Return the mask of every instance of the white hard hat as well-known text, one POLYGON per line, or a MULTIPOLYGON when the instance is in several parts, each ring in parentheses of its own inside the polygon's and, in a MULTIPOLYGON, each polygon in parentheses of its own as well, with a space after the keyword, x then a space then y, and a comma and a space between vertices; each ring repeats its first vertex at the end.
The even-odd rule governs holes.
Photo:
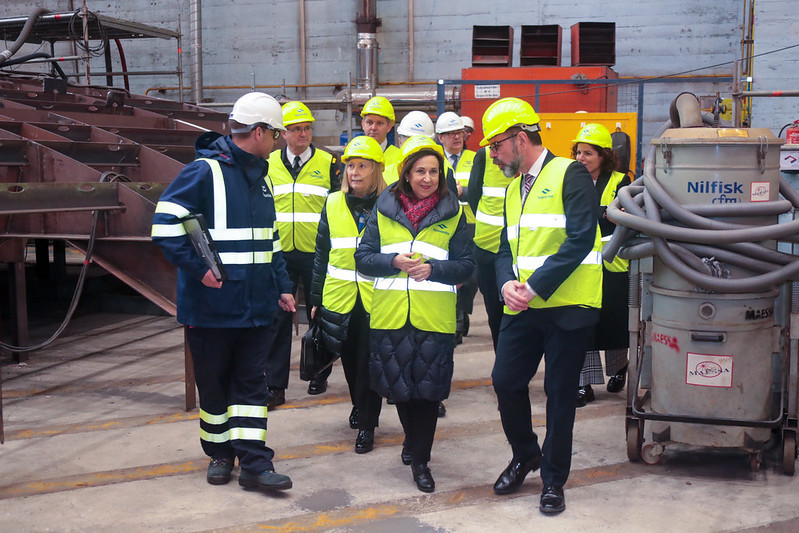
POLYGON ((427 114, 421 111, 411 111, 401 121, 397 128, 397 133, 402 136, 409 137, 416 135, 424 135, 431 138, 434 136, 434 129, 433 122, 427 114))
POLYGON ((437 133, 443 133, 453 131, 464 130, 464 125, 460 117, 455 112, 445 112, 441 114, 436 122, 435 131, 437 133))
MULTIPOLYGON (((283 113, 280 105, 274 97, 261 92, 252 92, 242 96, 236 101, 230 114, 229 118, 244 125, 251 126, 255 124, 265 124, 276 130, 286 131, 283 122, 283 113)), ((233 133, 243 133, 249 130, 243 131, 233 131, 233 133)))
POLYGON ((467 116, 462 116, 460 117, 463 123, 464 128, 468 127, 474 130, 475 128, 473 120, 469 117, 467 116))

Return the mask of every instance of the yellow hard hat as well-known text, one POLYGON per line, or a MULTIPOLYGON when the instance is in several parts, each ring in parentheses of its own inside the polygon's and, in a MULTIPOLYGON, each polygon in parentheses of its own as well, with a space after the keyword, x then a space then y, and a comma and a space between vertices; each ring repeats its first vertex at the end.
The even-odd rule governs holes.
POLYGON ((384 153, 379 143, 371 137, 361 135, 352 139, 346 146, 341 160, 345 163, 352 158, 361 158, 370 160, 380 164, 382 170, 384 168, 384 153))
POLYGON ((387 98, 380 96, 374 96, 366 102, 361 112, 361 117, 371 114, 382 116, 393 122, 395 121, 395 115, 393 107, 387 98))
POLYGON ((314 122, 315 119, 307 106, 301 102, 297 101, 290 101, 282 106, 283 120, 284 127, 294 124, 306 122, 314 122))
POLYGON ((509 97, 498 100, 491 104, 485 112, 482 121, 484 137, 480 142, 480 146, 486 146, 490 143, 490 139, 504 132, 511 127, 518 126, 527 131, 540 131, 538 124, 540 120, 532 106, 519 98, 509 97))
POLYGON ((433 141, 431 138, 423 135, 416 135, 407 139, 400 149, 400 163, 398 168, 402 168, 404 165, 406 160, 412 155, 422 150, 427 149, 435 152, 444 160, 445 158, 442 146, 433 141))
POLYGON ((595 145, 604 148, 612 148, 612 140, 611 135, 607 128, 600 124, 590 123, 583 126, 576 138, 571 142, 578 143, 585 143, 595 145))

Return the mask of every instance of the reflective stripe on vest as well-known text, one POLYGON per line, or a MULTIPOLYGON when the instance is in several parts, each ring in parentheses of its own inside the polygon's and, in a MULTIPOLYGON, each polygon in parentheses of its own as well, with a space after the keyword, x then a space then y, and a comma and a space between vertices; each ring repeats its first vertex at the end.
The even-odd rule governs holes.
POLYGON ((316 149, 313 155, 303 166, 295 181, 282 160, 281 150, 273 151, 269 157, 269 176, 274 185, 273 191, 277 213, 277 227, 282 245, 284 251, 298 250, 304 252, 314 252, 316 236, 321 213, 331 186, 330 167, 333 159, 329 153, 316 149))
MULTIPOLYGON (((275 228, 249 228, 227 228, 227 209, 226 192, 222 168, 218 160, 198 157, 197 161, 204 161, 209 165, 212 174, 213 206, 214 215, 209 228, 210 235, 217 245, 218 252, 223 264, 239 265, 271 263, 273 253, 280 250, 280 241, 273 241, 275 228), (271 250, 261 249, 268 246, 262 246, 266 242, 271 242, 271 250)), ((187 217, 191 214, 187 209, 173 202, 158 202, 156 212, 174 215, 178 220, 173 224, 153 225, 152 236, 171 237, 185 235, 186 232, 180 219, 187 217)))
POLYGON ((504 208, 506 189, 513 179, 505 177, 502 171, 493 162, 489 155, 489 148, 485 146, 485 167, 483 179, 483 188, 475 215, 475 234, 474 241, 477 246, 494 254, 499 250, 500 236, 504 223, 504 208))
MULTIPOLYGON (((619 183, 624 179, 625 174, 615 171, 613 171, 603 192, 600 201, 600 207, 607 207, 616 197, 617 190, 619 183)), ((604 267, 611 272, 625 272, 629 270, 629 261, 620 257, 616 256, 611 263, 604 262, 604 267)), ((603 245, 610 241, 611 235, 602 236, 603 245)))
MULTIPOLYGON (((408 277, 407 273, 402 271, 395 275, 376 278, 374 285, 374 295, 372 303, 371 328, 394 330, 401 328, 409 321, 415 328, 426 331, 454 334, 456 325, 456 286, 428 280, 417 282, 408 277)), ((458 225, 462 210, 460 208, 457 215, 421 230, 415 238, 406 227, 378 212, 378 224, 382 253, 397 253, 412 252, 414 256, 426 259, 445 260, 449 259, 449 246, 451 238, 458 225)))
MULTIPOLYGON (((454 180, 463 187, 468 187, 473 162, 476 152, 469 150, 463 150, 461 153, 454 171, 454 180)), ((466 201, 460 201, 461 206, 463 207, 467 223, 475 224, 475 215, 466 201)))
POLYGON ((348 313, 353 310, 359 291, 365 311, 369 313, 371 308, 374 278, 361 275, 356 270, 354 255, 364 230, 359 233, 343 192, 337 190, 328 197, 326 207, 331 246, 322 296, 322 305, 327 309, 340 314, 348 313))
MULTIPOLYGON (((573 161, 569 159, 556 157, 546 164, 535 181, 523 208, 521 201, 521 178, 516 178, 507 190, 506 210, 508 222, 518 221, 508 227, 508 240, 512 253, 514 270, 518 281, 525 282, 548 258, 557 253, 566 238, 566 220, 563 208, 563 181, 566 169, 573 161)), ((549 308, 578 305, 597 308, 601 307, 602 268, 600 231, 597 225, 593 247, 580 264, 546 301, 539 296, 530 301, 530 308, 549 308)), ((505 314, 516 314, 506 306, 505 314)))

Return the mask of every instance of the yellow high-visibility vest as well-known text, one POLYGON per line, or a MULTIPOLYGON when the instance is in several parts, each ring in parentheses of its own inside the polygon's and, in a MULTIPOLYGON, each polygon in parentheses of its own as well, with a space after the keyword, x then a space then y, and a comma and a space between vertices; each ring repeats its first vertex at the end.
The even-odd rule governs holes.
MULTIPOLYGON (((371 325, 372 329, 382 329, 393 330, 403 327, 408 320, 417 329, 427 331, 454 334, 456 327, 456 286, 426 280, 418 282, 408 277, 406 272, 402 271, 395 275, 375 278, 372 304, 371 325)), ((449 243, 458 225, 462 209, 455 216, 422 229, 415 238, 406 227, 378 212, 377 217, 380 236, 381 253, 400 253, 411 252, 426 259, 445 260, 449 259, 449 243)))
POLYGON ((485 147, 485 167, 482 190, 475 215, 475 232, 474 243, 481 249, 494 253, 499 249, 501 231, 504 226, 504 209, 506 189, 514 178, 507 178, 499 168, 492 161, 489 155, 489 147, 485 147))
POLYGON ((359 291, 365 311, 369 314, 371 306, 374 278, 357 273, 354 255, 363 233, 358 231, 355 221, 347 205, 345 194, 340 190, 329 195, 326 204, 326 211, 330 235, 330 251, 322 298, 322 304, 327 310, 342 314, 349 313, 354 307, 359 291))
POLYGON ((274 186, 273 191, 277 215, 277 225, 283 251, 298 250, 302 252, 314 252, 320 216, 331 187, 330 169, 332 161, 332 154, 316 149, 313 155, 302 168, 295 182, 282 160, 280 149, 272 152, 269 157, 269 176, 274 186))
MULTIPOLYGON (((563 207, 563 182, 566 169, 574 160, 556 157, 545 165, 535 181, 523 208, 521 198, 521 177, 515 179, 507 189, 506 207, 508 226, 507 235, 513 258, 513 267, 518 281, 525 282, 551 256, 555 254, 566 239, 566 218, 563 207)), ((547 300, 540 297, 533 298, 529 304, 530 308, 549 308, 578 305, 588 307, 601 308, 602 298, 602 279, 601 234, 597 223, 593 247, 580 264, 547 300)), ((505 305, 505 314, 516 314, 505 305)))
MULTIPOLYGON (((619 183, 626 177, 624 173, 613 171, 603 192, 600 201, 600 207, 606 207, 616 198, 616 194, 619 183)), ((604 266, 608 271, 615 272, 625 272, 629 270, 629 261, 620 257, 616 256, 611 263, 604 261, 604 266)), ((602 236, 603 246, 611 240, 611 235, 602 236)))
MULTIPOLYGON (((456 168, 453 169, 455 181, 463 187, 468 187, 473 162, 476 152, 469 150, 463 150, 457 162, 456 168)), ((474 224, 475 222, 475 216, 467 201, 460 200, 460 203, 464 211, 467 223, 474 224)))

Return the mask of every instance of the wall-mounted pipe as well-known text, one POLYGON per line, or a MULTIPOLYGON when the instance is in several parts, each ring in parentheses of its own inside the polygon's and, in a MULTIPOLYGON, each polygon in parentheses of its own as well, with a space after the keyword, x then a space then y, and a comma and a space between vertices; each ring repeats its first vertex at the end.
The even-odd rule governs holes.
POLYGON ((376 89, 378 82, 378 52, 379 48, 376 36, 377 27, 381 26, 381 20, 376 17, 376 0, 363 0, 362 12, 356 19, 357 38, 356 43, 356 84, 359 89, 376 89))
POLYGON ((202 23, 201 10, 202 12, 201 0, 191 0, 190 5, 190 28, 192 43, 192 98, 195 103, 200 105, 204 97, 203 92, 202 52, 202 23))
POLYGON ((300 14, 300 51, 301 73, 301 84, 303 85, 302 92, 302 98, 305 99, 306 95, 306 91, 304 86, 307 82, 307 71, 306 48, 306 32, 305 9, 305 0, 300 0, 299 4, 300 14))
POLYGON ((415 72, 415 68, 414 43, 415 39, 414 16, 414 0, 408 0, 408 22, 409 44, 409 61, 408 80, 414 80, 415 72))

